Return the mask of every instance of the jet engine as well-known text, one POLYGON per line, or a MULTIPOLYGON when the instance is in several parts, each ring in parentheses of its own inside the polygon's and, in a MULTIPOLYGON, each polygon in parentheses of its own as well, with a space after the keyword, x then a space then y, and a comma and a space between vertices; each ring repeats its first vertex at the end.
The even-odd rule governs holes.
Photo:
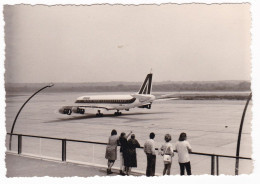
POLYGON ((148 105, 144 105, 137 107, 140 108, 144 108, 151 109, 151 104, 146 104, 148 105))
POLYGON ((72 111, 72 109, 68 107, 61 107, 63 108, 59 109, 59 113, 64 114, 71 115, 72 111))
POLYGON ((73 107, 75 108, 72 108, 72 112, 80 114, 84 114, 85 113, 85 109, 77 107, 73 107))

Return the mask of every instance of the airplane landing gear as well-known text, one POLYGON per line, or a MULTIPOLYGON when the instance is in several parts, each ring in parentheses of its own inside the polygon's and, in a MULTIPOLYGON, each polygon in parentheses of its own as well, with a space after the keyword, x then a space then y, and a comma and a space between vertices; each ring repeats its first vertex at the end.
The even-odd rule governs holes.
POLYGON ((103 112, 102 114, 100 110, 99 109, 96 115, 96 117, 102 117, 103 116, 103 112))
POLYGON ((118 109, 114 114, 114 115, 118 116, 122 114, 121 111, 120 113, 118 109))

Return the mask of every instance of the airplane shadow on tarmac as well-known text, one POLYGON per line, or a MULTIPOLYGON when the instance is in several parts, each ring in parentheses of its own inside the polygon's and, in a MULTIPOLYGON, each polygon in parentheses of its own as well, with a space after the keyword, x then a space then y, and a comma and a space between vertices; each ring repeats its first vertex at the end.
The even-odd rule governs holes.
MULTIPOLYGON (((142 119, 136 118, 128 118, 128 116, 136 116, 143 115, 154 114, 158 114, 173 113, 171 112, 155 112, 151 113, 149 112, 145 113, 139 112, 140 113, 136 112, 138 113, 132 113, 122 114, 118 116, 116 116, 113 114, 104 114, 103 117, 96 117, 96 115, 95 114, 91 114, 79 116, 74 116, 67 118, 60 118, 56 120, 43 122, 41 123, 52 123, 63 122, 77 120, 81 120, 92 119, 107 118, 124 119, 128 119, 132 122, 133 120, 138 121, 145 121, 154 120, 155 118, 142 119)), ((162 119, 161 117, 158 119, 162 119)))

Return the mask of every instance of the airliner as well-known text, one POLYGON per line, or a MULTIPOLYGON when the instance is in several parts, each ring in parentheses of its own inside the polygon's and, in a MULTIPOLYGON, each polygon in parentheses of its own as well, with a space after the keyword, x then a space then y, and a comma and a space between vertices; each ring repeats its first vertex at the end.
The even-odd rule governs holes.
MULTIPOLYGON (((102 111, 103 112, 104 110, 109 111, 115 111, 114 114, 115 116, 121 115, 123 110, 128 111, 129 111, 129 109, 138 107, 139 108, 144 108, 151 109, 151 104, 152 106, 153 101, 158 100, 155 96, 151 94, 152 90, 152 73, 148 73, 140 89, 137 93, 129 95, 104 95, 86 96, 82 96, 77 98, 75 102, 75 105, 71 106, 63 106, 63 107, 59 109, 59 113, 64 114, 71 115, 72 113, 81 114, 85 114, 85 110, 91 108, 97 109, 96 117, 102 117, 103 115, 102 111)), ((170 100, 175 99, 177 98, 170 98, 170 100)))

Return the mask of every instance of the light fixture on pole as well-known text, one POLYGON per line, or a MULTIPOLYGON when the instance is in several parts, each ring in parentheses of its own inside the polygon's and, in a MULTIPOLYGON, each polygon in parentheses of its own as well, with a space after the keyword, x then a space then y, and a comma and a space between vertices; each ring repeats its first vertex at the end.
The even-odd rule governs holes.
POLYGON ((11 150, 11 148, 12 136, 16 121, 19 115, 23 108, 31 98, 44 89, 50 87, 54 86, 53 82, 52 84, 51 82, 50 84, 42 88, 37 91, 27 99, 25 103, 22 105, 17 114, 14 120, 11 131, 10 135, 9 144, 9 150, 11 150))
POLYGON ((239 130, 237 143, 236 156, 235 172, 235 175, 238 175, 239 167, 239 159, 240 147, 241 137, 243 125, 246 112, 250 99, 251 101, 252 96, 252 92, 251 91, 250 95, 249 95, 245 106, 244 109, 242 116, 239 130))

